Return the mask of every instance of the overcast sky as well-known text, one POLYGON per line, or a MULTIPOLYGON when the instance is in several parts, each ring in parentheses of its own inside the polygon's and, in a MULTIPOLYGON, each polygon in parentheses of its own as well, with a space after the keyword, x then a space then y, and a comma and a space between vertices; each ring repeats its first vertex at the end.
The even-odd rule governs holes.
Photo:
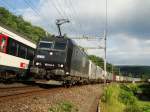
MULTIPOLYGON (((125 65, 150 65, 150 0, 108 0, 108 24, 107 53, 107 57, 108 61, 114 64, 125 65)), ((30 21, 33 25, 38 25, 44 28, 49 32, 54 33, 52 34, 57 34, 57 28, 55 24, 55 20, 59 18, 68 18, 72 22, 67 24, 63 25, 63 32, 70 36, 70 37, 74 36, 84 36, 82 35, 93 37, 101 37, 103 36, 105 21, 105 0, 4 0, 0 0, 0 5, 5 7, 15 14, 18 15, 22 15, 25 20, 30 21)), ((81 45, 88 46, 97 46, 98 44, 103 45, 103 42, 83 41, 77 42, 81 45)), ((103 53, 102 50, 89 50, 88 53, 97 55, 103 57, 103 53)))

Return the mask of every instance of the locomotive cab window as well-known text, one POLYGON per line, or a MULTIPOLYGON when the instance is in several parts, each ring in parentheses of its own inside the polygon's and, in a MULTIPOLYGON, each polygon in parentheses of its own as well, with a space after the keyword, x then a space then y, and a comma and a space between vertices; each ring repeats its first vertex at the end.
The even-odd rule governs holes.
POLYGON ((66 43, 64 42, 55 42, 54 47, 54 49, 61 50, 65 50, 66 46, 66 43))
POLYGON ((42 41, 44 42, 40 42, 38 46, 38 48, 44 48, 48 49, 52 48, 52 42, 46 42, 42 41))

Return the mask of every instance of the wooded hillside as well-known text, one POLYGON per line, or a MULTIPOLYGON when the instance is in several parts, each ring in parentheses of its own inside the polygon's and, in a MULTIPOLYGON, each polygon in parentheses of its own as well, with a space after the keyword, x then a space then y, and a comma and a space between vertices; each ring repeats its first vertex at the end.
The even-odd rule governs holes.
POLYGON ((45 31, 43 31, 45 30, 41 28, 33 25, 29 22, 25 21, 22 16, 16 16, 9 12, 9 11, 2 7, 0 7, 0 22, 1 24, 6 26, 21 34, 22 34, 33 41, 36 42, 41 38, 45 37, 46 35, 45 31))
POLYGON ((117 66, 119 67, 121 72, 122 72, 123 75, 130 75, 134 77, 150 78, 150 66, 135 66, 137 65, 133 66, 129 66, 128 65, 124 66, 117 66))
MULTIPOLYGON (((104 69, 104 60, 101 58, 94 55, 90 55, 89 58, 92 62, 93 62, 98 66, 99 66, 104 69)), ((107 63, 107 71, 112 73, 113 72, 115 74, 119 74, 119 69, 113 65, 109 63, 107 63)))

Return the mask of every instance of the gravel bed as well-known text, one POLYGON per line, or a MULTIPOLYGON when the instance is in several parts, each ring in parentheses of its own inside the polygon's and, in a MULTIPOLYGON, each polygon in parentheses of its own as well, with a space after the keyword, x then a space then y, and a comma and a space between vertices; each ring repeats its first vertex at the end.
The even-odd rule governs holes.
POLYGON ((0 89, 0 98, 2 96, 13 95, 23 93, 29 93, 33 91, 34 92, 35 91, 36 92, 37 91, 44 90, 44 89, 37 87, 31 87, 33 86, 29 87, 16 88, 2 89, 0 89))
POLYGON ((17 87, 23 87, 28 86, 28 85, 21 83, 14 83, 8 84, 0 83, 0 88, 4 88, 17 87))
POLYGON ((48 109, 58 103, 62 101, 69 101, 76 106, 76 107, 79 111, 80 112, 96 112, 96 108, 98 101, 99 98, 102 92, 102 85, 98 84, 96 85, 88 85, 80 86, 76 87, 66 88, 47 89, 47 91, 39 92, 40 93, 35 93, 29 96, 24 96, 15 98, 7 99, 9 100, 0 101, 0 112, 48 112, 48 109))

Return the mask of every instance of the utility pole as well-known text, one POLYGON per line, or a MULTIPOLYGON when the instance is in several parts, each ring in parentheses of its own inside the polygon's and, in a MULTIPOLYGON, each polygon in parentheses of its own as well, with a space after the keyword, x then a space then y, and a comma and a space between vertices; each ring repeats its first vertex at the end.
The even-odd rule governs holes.
POLYGON ((120 67, 119 70, 119 77, 121 75, 120 72, 120 67))
POLYGON ((106 10, 105 15, 106 13, 105 17, 106 21, 105 19, 105 26, 104 35, 105 45, 104 52, 105 52, 104 55, 105 53, 104 58, 104 84, 106 84, 107 68, 107 58, 106 54, 107 46, 107 0, 106 1, 106 8, 105 12, 106 10))
POLYGON ((59 37, 62 37, 61 29, 60 26, 65 23, 69 23, 70 22, 69 19, 57 19, 56 22, 57 28, 58 26, 58 31, 59 37))
POLYGON ((112 64, 112 75, 114 71, 113 66, 112 64))

